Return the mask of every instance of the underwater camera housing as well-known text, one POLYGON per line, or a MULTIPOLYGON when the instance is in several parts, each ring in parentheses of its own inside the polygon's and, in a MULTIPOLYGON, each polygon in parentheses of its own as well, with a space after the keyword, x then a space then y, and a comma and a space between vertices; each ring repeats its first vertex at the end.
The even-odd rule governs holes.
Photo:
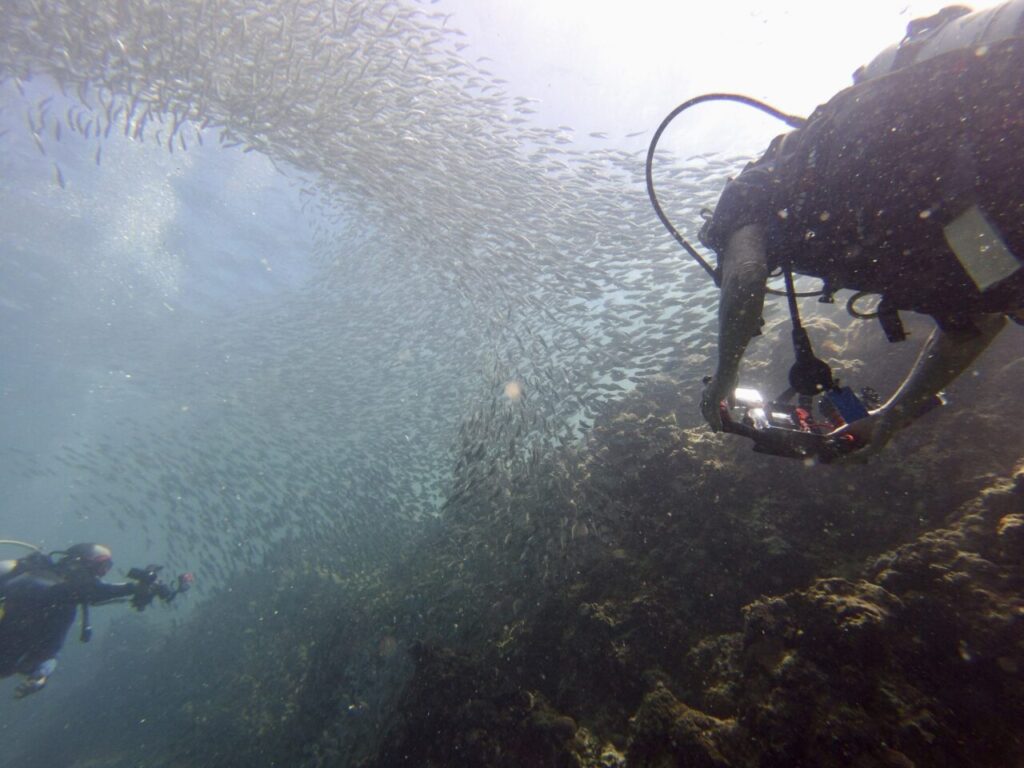
POLYGON ((127 575, 129 579, 148 585, 155 583, 158 579, 159 571, 162 570, 162 566, 150 565, 145 568, 134 567, 129 570, 127 575))
POLYGON ((144 568, 131 568, 126 576, 137 582, 141 587, 132 599, 132 605, 139 610, 143 610, 151 604, 155 597, 166 603, 170 603, 178 594, 188 591, 195 582, 195 576, 190 572, 184 573, 178 576, 173 589, 159 580, 159 573, 163 566, 149 565, 144 568))
POLYGON ((850 387, 839 387, 825 392, 817 398, 799 397, 796 403, 791 402, 792 394, 787 393, 775 401, 766 401, 758 390, 748 387, 737 387, 731 402, 722 401, 721 410, 724 431, 750 438, 754 443, 754 451, 790 458, 815 458, 826 463, 863 446, 853 435, 831 436, 835 430, 869 415, 869 405, 876 408, 879 396, 872 390, 866 387, 859 397, 850 387))

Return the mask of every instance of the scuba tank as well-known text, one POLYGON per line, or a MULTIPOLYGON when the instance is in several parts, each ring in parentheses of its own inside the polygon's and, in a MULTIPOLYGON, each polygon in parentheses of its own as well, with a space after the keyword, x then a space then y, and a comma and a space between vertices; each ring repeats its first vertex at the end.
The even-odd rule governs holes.
POLYGON ((8 559, 0 560, 0 597, 2 597, 3 585, 12 578, 34 567, 39 567, 41 563, 49 564, 50 560, 39 548, 32 544, 16 540, 0 539, 0 545, 15 546, 30 550, 29 554, 16 559, 8 559))
POLYGON ((965 6, 948 6, 932 16, 911 21, 908 25, 906 37, 900 42, 885 49, 866 65, 858 69, 853 75, 854 83, 858 84, 889 74, 894 71, 932 58, 950 51, 1024 35, 1024 0, 1011 0, 998 6, 974 12, 965 6))
POLYGON ((10 545, 30 550, 30 554, 17 559, 10 559, 0 560, 0 623, 6 614, 6 601, 4 591, 7 582, 20 574, 30 570, 50 563, 49 559, 37 546, 17 540, 0 539, 0 545, 10 545))

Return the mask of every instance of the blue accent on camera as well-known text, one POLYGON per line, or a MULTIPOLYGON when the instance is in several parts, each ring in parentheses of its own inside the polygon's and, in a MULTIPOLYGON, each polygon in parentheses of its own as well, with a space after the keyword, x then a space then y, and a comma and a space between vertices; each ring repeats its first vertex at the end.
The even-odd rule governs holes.
POLYGON ((847 424, 869 416, 868 410, 850 387, 843 387, 825 392, 824 396, 835 408, 847 424))

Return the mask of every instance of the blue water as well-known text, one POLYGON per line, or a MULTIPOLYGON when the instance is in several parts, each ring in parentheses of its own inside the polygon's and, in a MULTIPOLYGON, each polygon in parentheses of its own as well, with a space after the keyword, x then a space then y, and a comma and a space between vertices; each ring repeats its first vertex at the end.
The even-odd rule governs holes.
POLYGON ((76 471, 57 459, 63 453, 93 453, 100 434, 113 446, 126 439, 115 422, 136 419, 151 421, 159 415, 196 407, 216 395, 202 383, 214 354, 210 343, 225 318, 256 311, 253 304, 279 302, 301 287, 311 272, 313 234, 299 195, 300 181, 281 175, 263 155, 219 148, 216 142, 171 155, 162 147, 115 136, 102 143, 101 162, 95 163, 95 145, 65 129, 61 142, 48 135, 45 155, 38 151, 25 128, 25 113, 37 102, 53 96, 52 109, 62 111, 70 104, 51 81, 33 80, 23 98, 9 81, 4 89, 4 143, 0 214, 5 235, 0 299, 3 327, 2 404, 6 446, 29 455, 2 463, 5 525, 16 536, 55 548, 73 540, 97 536, 96 523, 126 561, 163 556, 164 552, 140 551, 138 539, 111 531, 102 505, 75 499, 76 471), (58 166, 65 186, 55 178, 58 166))

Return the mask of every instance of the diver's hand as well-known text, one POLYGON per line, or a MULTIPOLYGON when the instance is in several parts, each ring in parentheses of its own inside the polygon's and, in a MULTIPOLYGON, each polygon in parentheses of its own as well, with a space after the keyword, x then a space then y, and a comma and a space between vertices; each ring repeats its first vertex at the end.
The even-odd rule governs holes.
POLYGON ((735 383, 724 379, 717 375, 705 380, 705 385, 700 404, 702 415, 713 431, 717 432, 722 431, 723 427, 721 408, 722 401, 731 397, 735 389, 735 383))
POLYGON ((864 464, 879 454, 887 445, 899 429, 898 421, 890 410, 878 409, 870 412, 868 416, 845 426, 829 434, 830 438, 848 439, 852 437, 857 447, 849 453, 837 459, 832 463, 843 464, 864 464))
POLYGON ((167 587, 158 581, 152 581, 150 582, 140 582, 136 584, 134 594, 131 600, 132 607, 141 612, 151 604, 154 598, 161 596, 161 590, 167 587))
POLYGON ((15 692, 15 699, 21 699, 29 695, 39 692, 45 687, 48 677, 42 676, 28 677, 22 684, 18 686, 15 692))

